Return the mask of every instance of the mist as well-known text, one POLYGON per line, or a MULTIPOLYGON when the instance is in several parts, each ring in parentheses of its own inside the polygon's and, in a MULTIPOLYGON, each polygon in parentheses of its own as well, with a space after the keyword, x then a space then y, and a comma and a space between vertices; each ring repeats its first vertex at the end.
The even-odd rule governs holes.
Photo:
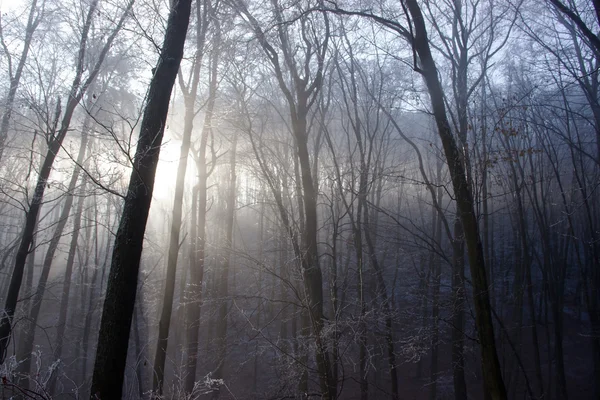
POLYGON ((0 301, 0 397, 4 399, 430 399, 600 399, 600 41, 600 10, 596 2, 551 0, 517 1, 372 1, 126 0, 30 0, 0 4, 0 301))

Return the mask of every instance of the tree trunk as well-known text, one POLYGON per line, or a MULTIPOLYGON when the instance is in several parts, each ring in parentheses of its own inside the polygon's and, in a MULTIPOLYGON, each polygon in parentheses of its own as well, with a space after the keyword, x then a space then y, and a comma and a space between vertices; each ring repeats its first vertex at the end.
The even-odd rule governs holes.
POLYGON ((466 241, 474 293, 475 316, 482 357, 482 367, 485 387, 493 400, 503 400, 507 398, 506 390, 502 376, 496 347, 489 292, 487 283, 484 253, 479 234, 479 229, 471 191, 469 187, 466 172, 457 145, 447 118, 443 92, 438 76, 438 72, 430 49, 425 22, 419 5, 416 0, 407 0, 406 4, 412 17, 415 33, 413 44, 421 62, 421 72, 428 88, 433 112, 451 176, 458 209, 464 232, 466 241))
POLYGON ((298 148, 298 155, 302 180, 303 198, 305 218, 305 227, 302 237, 302 249, 303 256, 302 260, 304 280, 308 295, 310 318, 314 331, 316 343, 316 356, 322 392, 326 399, 334 399, 336 395, 336 384, 332 381, 329 356, 321 336, 324 325, 322 275, 318 260, 317 239, 318 232, 317 217, 317 196, 313 182, 307 144, 306 115, 293 122, 296 141, 298 148))
MULTIPOLYGON (((265 261, 264 255, 265 233, 265 200, 261 199, 260 204, 259 231, 258 235, 259 241, 258 257, 259 267, 257 286, 257 293, 263 293, 261 288, 262 284, 263 269, 262 265, 265 261)), ((258 382, 260 374, 259 353, 259 346, 260 342, 256 341, 254 348, 253 371, 253 392, 256 396, 258 393, 258 382)), ((259 298, 256 310, 256 326, 260 327, 260 320, 262 309, 262 299, 259 298)), ((280 331, 285 330, 285 319, 281 323, 280 331)))
MULTIPOLYGON (((71 239, 64 276, 63 287, 60 304, 58 321, 57 326, 56 341, 54 349, 54 360, 62 359, 62 355, 64 338, 67 322, 67 316, 72 275, 79 235, 81 227, 81 223, 83 207, 86 199, 85 191, 87 180, 84 176, 81 188, 81 195, 74 217, 72 238, 71 239)), ((54 373, 49 384, 49 392, 54 393, 57 375, 58 374, 54 373)))
POLYGON ((195 113, 196 90, 193 90, 193 97, 185 98, 186 108, 184 122, 183 134, 176 179, 175 196, 173 204, 167 265, 167 274, 165 282, 165 288, 159 325, 158 339, 154 361, 153 390, 157 395, 163 395, 164 371, 171 319, 177 266, 180 247, 180 234, 182 222, 182 214, 186 172, 193 128, 193 121, 195 113))
MULTIPOLYGON (((441 268, 441 259, 439 255, 432 253, 432 273, 433 283, 432 292, 433 296, 432 301, 432 319, 433 329, 431 342, 432 350, 431 354, 430 377, 431 388, 430 391, 430 400, 437 400, 437 376, 439 372, 439 340, 440 300, 441 268)), ((433 237, 438 246, 441 246, 442 232, 442 215, 439 215, 434 205, 432 212, 433 237)), ((442 191, 441 173, 442 163, 438 160, 437 171, 437 178, 438 188, 436 197, 438 204, 442 202, 443 190, 442 191)))
POLYGON ((163 45, 154 75, 151 81, 141 126, 132 172, 120 222, 115 241, 101 323, 92 383, 91 399, 117 399, 121 398, 131 323, 137 291, 138 274, 145 230, 152 198, 156 169, 159 157, 172 90, 180 65, 191 12, 191 0, 181 0, 173 3, 169 16, 163 45))
MULTIPOLYGON (((89 357, 89 343, 92 330, 93 315, 96 308, 97 292, 101 291, 101 287, 97 290, 96 288, 100 274, 100 260, 96 255, 95 268, 91 279, 89 297, 87 306, 82 337, 82 344, 83 356, 81 369, 82 373, 86 380, 86 384, 83 397, 86 397, 87 392, 85 390, 89 389, 89 382, 87 377, 87 373, 89 357)), ((102 247, 106 253, 101 267, 102 271, 102 276, 100 279, 100 286, 102 286, 102 278, 108 262, 108 255, 110 254, 112 234, 108 233, 113 231, 111 210, 112 210, 110 201, 107 201, 106 214, 105 218, 111 229, 105 233, 106 241, 102 247)), ((95 235, 98 236, 98 223, 96 220, 95 229, 95 235)), ((95 215, 98 216, 96 204, 95 202, 95 215)))
MULTIPOLYGON (((168 256, 167 263, 167 273, 160 320, 158 338, 154 361, 153 390, 157 395, 162 395, 164 380, 164 371, 171 320, 177 264, 180 247, 180 234, 182 222, 182 213, 186 174, 194 120, 196 113, 196 100, 203 55, 203 49, 206 30, 206 18, 203 18, 202 7, 203 1, 196 1, 196 52, 189 86, 186 88, 180 75, 180 85, 184 96, 185 110, 183 134, 176 179, 175 195, 173 204, 168 256)), ((210 5, 210 0, 204 3, 210 5)), ((206 13, 206 5, 203 9, 206 13)))
MULTIPOLYGON (((322 273, 319 265, 318 248, 318 234, 317 193, 308 148, 308 133, 307 118, 314 99, 318 94, 322 86, 324 64, 323 60, 327 50, 330 32, 327 14, 323 14, 324 29, 322 41, 308 45, 312 50, 306 53, 306 58, 299 67, 291 55, 294 51, 287 40, 286 26, 283 22, 282 10, 280 5, 274 2, 275 18, 279 21, 278 28, 286 66, 289 70, 293 83, 293 91, 286 81, 288 73, 283 71, 277 53, 268 41, 258 22, 248 10, 244 2, 239 1, 235 4, 249 22, 256 35, 274 70, 280 88, 286 99, 291 119, 291 130, 295 140, 300 169, 304 217, 300 219, 304 221, 302 232, 300 259, 307 296, 309 316, 313 331, 316 348, 316 359, 321 393, 325 400, 333 400, 337 395, 337 387, 332 378, 331 365, 328 352, 322 336, 325 325, 325 319, 323 311, 323 302, 322 273), (309 85, 311 64, 316 66, 309 85), (300 78, 299 68, 305 77, 300 78)), ((311 35, 306 30, 308 25, 301 25, 302 36, 306 42, 311 35)))
POLYGON ((464 369, 465 365, 464 354, 464 350, 465 336, 464 332, 465 324, 465 306, 466 298, 464 278, 465 273, 464 244, 462 226, 460 221, 457 217, 454 224, 453 247, 452 300, 453 307, 452 322, 452 365, 454 389, 454 396, 455 400, 467 400, 467 389, 464 369))
POLYGON ((133 320, 134 332, 134 337, 136 360, 136 369, 135 367, 137 381, 138 397, 140 399, 144 399, 144 370, 143 365, 146 364, 141 362, 140 357, 143 358, 146 343, 142 341, 140 330, 139 326, 141 322, 138 314, 143 314, 143 302, 139 302, 134 308, 133 320))
POLYGON ((218 82, 218 65, 220 57, 220 36, 217 32, 213 42, 213 49, 210 64, 210 74, 209 93, 201 140, 196 161, 198 173, 197 194, 197 208, 192 212, 192 224, 196 223, 195 229, 196 231, 195 246, 191 246, 195 254, 191 255, 192 260, 190 266, 190 288, 189 292, 190 300, 187 313, 187 331, 186 336, 187 356, 185 384, 185 393, 192 393, 196 377, 199 340, 199 326, 203 292, 202 288, 204 277, 206 233, 207 182, 208 176, 206 151, 209 137, 212 128, 214 109, 216 101, 218 82), (193 217, 197 211, 196 218, 193 217))
MULTIPOLYGON (((229 271, 233 246, 233 231, 235 216, 237 179, 236 168, 237 134, 235 132, 231 150, 230 169, 230 180, 226 203, 227 203, 226 226, 224 250, 226 253, 223 257, 223 261, 221 265, 221 273, 218 284, 218 292, 217 297, 220 301, 218 312, 216 331, 217 343, 217 360, 218 364, 214 375, 215 379, 224 379, 224 371, 227 348, 227 322, 229 309, 228 292, 229 271)), ((215 398, 218 398, 219 391, 215 391, 215 398)))

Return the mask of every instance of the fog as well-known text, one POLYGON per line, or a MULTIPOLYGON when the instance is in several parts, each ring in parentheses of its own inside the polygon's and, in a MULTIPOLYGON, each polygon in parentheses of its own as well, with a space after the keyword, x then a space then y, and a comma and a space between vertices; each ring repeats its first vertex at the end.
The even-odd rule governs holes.
POLYGON ((550 0, 523 2, 481 0, 373 2, 204 0, 147 1, 67 0, 31 0, 0 3, 0 301, 0 396, 4 399, 485 399, 600 399, 600 36, 600 12, 595 2, 550 0))

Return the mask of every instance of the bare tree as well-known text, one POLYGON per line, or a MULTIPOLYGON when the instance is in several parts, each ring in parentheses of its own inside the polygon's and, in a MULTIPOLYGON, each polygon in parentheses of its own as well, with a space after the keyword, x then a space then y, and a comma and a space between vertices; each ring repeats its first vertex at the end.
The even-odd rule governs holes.
POLYGON ((446 109, 443 99, 443 92, 439 79, 436 66, 430 50, 425 22, 419 5, 413 0, 407 0, 406 3, 411 16, 414 30, 413 45, 421 63, 419 70, 428 88, 433 112, 448 164, 461 220, 467 245, 471 275, 473 281, 476 321, 482 356, 482 368, 486 388, 492 399, 506 399, 507 395, 502 376, 496 348, 489 292, 487 281, 483 248, 480 238, 478 224, 473 201, 473 196, 468 183, 467 176, 461 157, 446 114, 446 109))
POLYGON ((271 45, 263 29, 258 21, 249 11, 245 3, 235 2, 236 8, 249 22, 251 28, 264 51, 274 71, 280 88, 286 99, 290 114, 292 130, 297 150, 302 187, 302 200, 304 210, 301 259, 309 307, 309 315, 315 337, 317 364, 322 395, 328 400, 336 397, 336 383, 332 381, 331 362, 322 335, 324 324, 322 275, 318 260, 317 235, 317 195, 308 146, 309 131, 307 123, 308 113, 318 97, 322 84, 325 57, 330 36, 328 16, 322 13, 323 36, 317 34, 310 22, 300 18, 299 27, 304 44, 299 57, 292 47, 291 34, 284 23, 283 6, 277 2, 273 2, 273 14, 277 24, 278 50, 271 45), (287 81, 286 76, 289 72, 291 76, 291 85, 287 81), (311 71, 311 67, 316 61, 316 70, 311 71))
POLYGON ((4 152, 8 135, 9 124, 12 113, 17 92, 28 57, 34 33, 45 15, 45 0, 42 0, 42 4, 38 8, 38 0, 32 0, 30 7, 21 54, 17 62, 16 68, 13 72, 13 60, 4 37, 1 18, 0 21, 0 42, 5 54, 8 59, 8 71, 10 82, 8 93, 5 100, 4 109, 0 123, 0 162, 4 152))
MULTIPOLYGON (((188 289, 188 300, 186 316, 186 340, 187 360, 185 374, 185 389, 186 393, 192 393, 196 380, 198 357, 200 318, 203 295, 203 287, 206 256, 207 229, 206 231, 207 213, 208 178, 212 173, 216 163, 214 152, 210 164, 207 155, 209 139, 213 134, 213 125, 219 80, 220 43, 220 27, 216 26, 215 35, 213 43, 214 49, 211 53, 209 68, 209 81, 208 96, 204 118, 201 138, 197 151, 194 152, 197 171, 197 183, 193 193, 191 218, 192 222, 191 234, 192 238, 190 249, 190 283, 188 289)), ((214 16, 215 9, 210 6, 209 15, 214 16)))
POLYGON ((34 236, 35 226, 54 161, 68 132, 72 117, 76 107, 86 91, 95 80, 106 57, 117 35, 123 26, 133 4, 133 0, 129 2, 114 29, 107 38, 93 66, 85 78, 88 36, 99 0, 95 0, 91 3, 86 15, 79 44, 77 63, 74 77, 64 111, 62 113, 60 101, 58 101, 53 123, 49 126, 53 129, 47 133, 48 143, 48 150, 39 174, 31 202, 26 213, 25 224, 21 237, 14 268, 3 314, 0 324, 0 361, 4 362, 11 333, 11 324, 18 298, 27 256, 34 236))

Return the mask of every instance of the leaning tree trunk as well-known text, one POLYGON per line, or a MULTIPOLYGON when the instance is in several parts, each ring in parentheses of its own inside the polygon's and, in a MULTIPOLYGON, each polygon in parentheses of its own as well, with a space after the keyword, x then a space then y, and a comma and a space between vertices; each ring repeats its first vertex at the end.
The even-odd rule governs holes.
POLYGON ((421 67, 420 71, 428 88, 434 116, 443 147, 451 177, 468 252, 469 263, 474 293, 475 319, 480 344, 483 374, 485 387, 493 400, 505 400, 507 396, 497 353, 488 285, 487 280, 483 247, 480 239, 478 223, 471 191, 468 184, 466 172, 454 137, 447 117, 443 91, 438 75, 437 68, 431 52, 424 18, 417 0, 407 0, 406 3, 414 25, 415 34, 412 42, 421 62, 421 67))
POLYGON ((191 10, 191 0, 180 0, 173 3, 169 16, 163 45, 149 89, 129 185, 123 208, 123 212, 115 240, 102 317, 92 383, 91 398, 108 399, 117 399, 121 398, 132 317, 136 298, 138 275, 146 225, 152 198, 156 169, 159 157, 172 90, 183 55, 183 51, 191 10))

